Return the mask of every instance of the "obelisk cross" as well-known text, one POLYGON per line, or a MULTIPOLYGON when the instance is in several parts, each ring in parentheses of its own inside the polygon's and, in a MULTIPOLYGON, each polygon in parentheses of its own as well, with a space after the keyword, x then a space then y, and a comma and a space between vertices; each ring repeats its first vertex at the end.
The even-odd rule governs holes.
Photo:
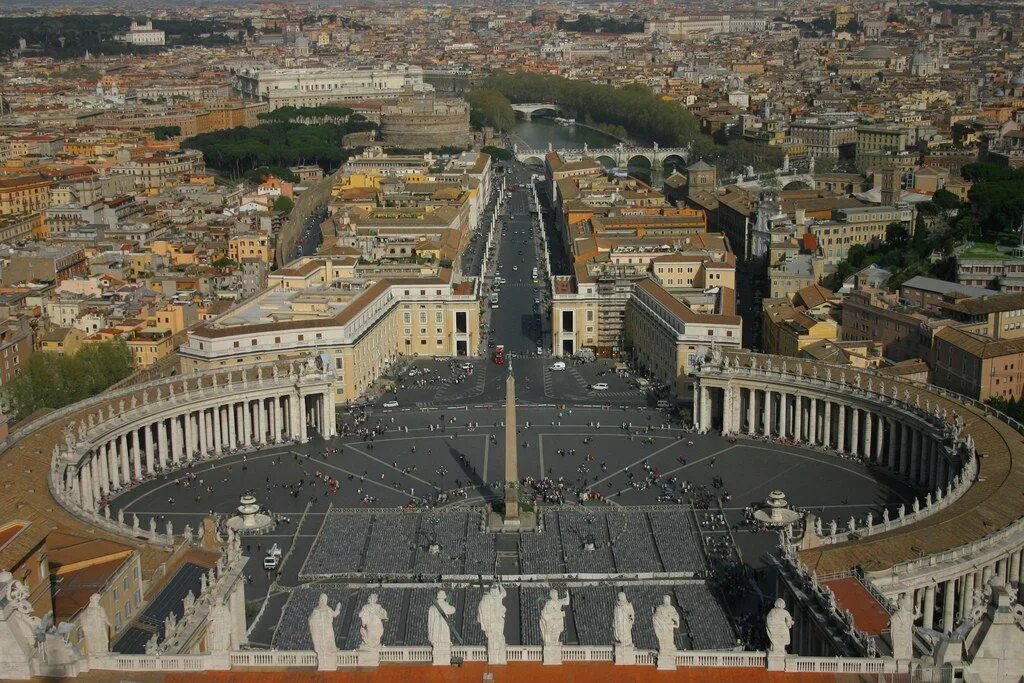
POLYGON ((509 371, 506 383, 505 435, 505 521, 519 520, 519 509, 518 488, 519 484, 518 469, 517 440, 515 401, 515 383, 510 361, 509 364, 509 371))

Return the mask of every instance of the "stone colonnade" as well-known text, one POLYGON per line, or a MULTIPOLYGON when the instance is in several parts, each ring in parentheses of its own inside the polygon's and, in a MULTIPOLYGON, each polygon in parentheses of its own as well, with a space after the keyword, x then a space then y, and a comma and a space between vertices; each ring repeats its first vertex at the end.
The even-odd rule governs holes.
POLYGON ((883 410, 883 405, 863 405, 854 394, 828 394, 784 386, 766 387, 764 381, 747 383, 731 380, 723 385, 706 382, 694 385, 696 422, 702 432, 710 431, 716 419, 720 420, 723 434, 742 434, 759 437, 785 439, 851 454, 886 468, 928 491, 945 490, 962 465, 943 447, 940 434, 931 426, 907 412, 883 410))
POLYGON ((156 402, 143 401, 126 412, 122 403, 120 412, 101 419, 66 457, 70 460, 60 479, 60 497, 90 512, 96 511, 102 499, 108 498, 131 484, 201 459, 288 442, 306 442, 313 431, 326 438, 336 435, 334 382, 323 382, 320 375, 276 375, 272 378, 260 376, 257 382, 223 383, 186 390, 187 380, 177 395, 171 387, 165 397, 158 386, 156 402), (308 378, 321 380, 312 385, 308 378))

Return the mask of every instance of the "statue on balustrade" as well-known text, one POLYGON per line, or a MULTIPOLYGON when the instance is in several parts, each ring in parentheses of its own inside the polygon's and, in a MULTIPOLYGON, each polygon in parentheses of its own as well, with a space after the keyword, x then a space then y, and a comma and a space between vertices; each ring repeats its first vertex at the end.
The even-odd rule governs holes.
POLYGON ((613 632, 616 645, 625 648, 631 648, 633 645, 633 638, 632 631, 635 621, 635 611, 633 606, 628 600, 624 592, 620 591, 617 596, 617 601, 613 613, 613 632))
POLYGON ((900 660, 910 660, 913 656, 913 628, 915 620, 921 616, 920 612, 916 613, 911 609, 911 601, 905 593, 899 597, 896 610, 890 617, 890 630, 893 654, 894 658, 900 660))
POLYGON ((384 622, 388 620, 388 615, 383 606, 379 604, 377 594, 371 593, 368 598, 368 602, 362 607, 358 615, 362 625, 359 631, 361 639, 360 649, 367 650, 375 650, 381 647, 384 630, 384 622))
POLYGON ((488 662, 492 664, 500 664, 505 662, 506 642, 504 633, 506 609, 503 603, 506 596, 506 589, 498 584, 493 584, 481 599, 478 609, 478 622, 487 640, 488 662))
POLYGON ((564 629, 564 623, 565 615, 562 609, 569 605, 570 600, 568 595, 564 598, 560 598, 557 590, 552 589, 549 594, 550 599, 546 602, 541 611, 540 618, 540 629, 544 646, 558 645, 564 629))
POLYGON ((341 609, 340 601, 333 609, 328 605, 328 595, 320 593, 318 605, 314 607, 309 617, 308 622, 313 648, 319 657, 335 655, 338 650, 335 639, 334 620, 340 615, 341 609))
POLYGON ((766 618, 766 628, 770 646, 769 654, 776 655, 785 655, 787 646, 791 643, 790 630, 794 624, 794 620, 785 607, 785 601, 781 598, 777 598, 766 618))
POLYGON ((677 609, 672 605, 670 596, 664 595, 661 604, 655 609, 653 615, 653 627, 658 643, 659 652, 672 652, 676 651, 675 638, 675 630, 680 627, 680 619, 677 609))
POLYGON ((222 653, 230 650, 233 630, 231 613, 226 603, 220 602, 211 609, 208 619, 206 638, 207 651, 213 653, 222 653))
POLYGON ((84 609, 79 620, 80 625, 87 644, 89 655, 94 656, 103 655, 109 653, 109 620, 104 608, 100 604, 101 597, 97 592, 90 596, 88 605, 84 609))
POLYGON ((432 604, 428 607, 427 624, 427 633, 428 641, 433 647, 435 664, 447 664, 451 659, 451 632, 448 620, 455 613, 456 608, 448 602, 446 592, 439 589, 432 604))

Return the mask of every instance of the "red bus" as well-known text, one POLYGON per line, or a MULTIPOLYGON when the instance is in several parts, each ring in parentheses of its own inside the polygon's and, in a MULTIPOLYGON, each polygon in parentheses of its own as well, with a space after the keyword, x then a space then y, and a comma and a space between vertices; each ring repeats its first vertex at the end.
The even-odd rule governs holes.
POLYGON ((495 364, 499 365, 503 365, 505 362, 505 347, 502 345, 497 345, 494 350, 493 355, 493 360, 495 364))

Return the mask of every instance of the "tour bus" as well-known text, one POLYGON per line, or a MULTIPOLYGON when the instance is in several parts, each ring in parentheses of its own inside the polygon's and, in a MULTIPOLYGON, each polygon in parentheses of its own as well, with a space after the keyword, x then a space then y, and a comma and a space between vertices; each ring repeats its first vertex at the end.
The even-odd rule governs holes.
POLYGON ((499 306, 498 293, 493 293, 490 297, 490 308, 498 308, 499 306))
POLYGON ((493 354, 493 360, 496 365, 503 365, 505 362, 505 349, 504 345, 499 345, 495 347, 493 354))

